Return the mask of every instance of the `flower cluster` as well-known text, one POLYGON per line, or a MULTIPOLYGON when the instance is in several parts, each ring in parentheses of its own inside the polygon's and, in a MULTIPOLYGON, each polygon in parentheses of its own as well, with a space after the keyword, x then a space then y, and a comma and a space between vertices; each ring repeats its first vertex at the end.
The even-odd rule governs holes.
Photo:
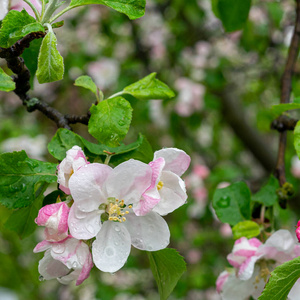
POLYGON ((57 278, 63 284, 75 279, 77 285, 87 278, 94 263, 99 270, 112 273, 117 271, 125 264, 130 252, 131 245, 138 249, 149 251, 155 251, 166 248, 169 243, 170 234, 168 226, 162 216, 172 212, 186 202, 187 196, 184 181, 179 177, 188 169, 190 162, 190 158, 184 151, 174 148, 167 148, 155 152, 153 161, 147 164, 131 159, 113 168, 105 164, 95 163, 89 163, 80 147, 75 146, 67 152, 67 156, 58 167, 58 180, 59 186, 73 201, 61 202, 45 206, 40 211, 35 223, 41 226, 45 226, 45 239, 35 247, 34 252, 46 251, 44 258, 39 262, 39 271, 43 279, 57 278))
MULTIPOLYGON (((285 230, 278 230, 263 244, 256 238, 249 239, 242 237, 235 242, 232 252, 227 257, 228 261, 234 268, 228 269, 220 274, 216 282, 217 290, 221 295, 223 300, 241 300, 246 299, 251 296, 256 299, 260 296, 269 278, 271 272, 275 267, 300 255, 300 245, 296 244, 295 240, 289 231, 285 230)), ((288 296, 288 300, 295 300, 299 298, 300 283, 297 281, 288 296)))

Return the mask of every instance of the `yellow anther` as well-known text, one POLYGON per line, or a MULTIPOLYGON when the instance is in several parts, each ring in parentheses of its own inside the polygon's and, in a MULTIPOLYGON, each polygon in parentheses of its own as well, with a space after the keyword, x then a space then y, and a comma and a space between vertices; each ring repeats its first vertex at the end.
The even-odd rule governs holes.
POLYGON ((163 186, 164 185, 162 181, 158 181, 160 182, 157 184, 157 189, 160 190, 163 186))
POLYGON ((124 216, 122 219, 123 222, 127 220, 126 219, 124 216))
POLYGON ((123 211, 123 210, 126 206, 124 202, 124 200, 119 201, 118 199, 110 198, 109 197, 110 201, 109 204, 107 206, 106 210, 109 216, 108 219, 111 221, 123 222, 127 219, 124 216, 124 215, 129 213, 129 211, 123 211))
POLYGON ((129 214, 129 211, 125 211, 125 214, 129 214))
POLYGON ((131 209, 132 207, 132 205, 130 205, 127 207, 131 209))

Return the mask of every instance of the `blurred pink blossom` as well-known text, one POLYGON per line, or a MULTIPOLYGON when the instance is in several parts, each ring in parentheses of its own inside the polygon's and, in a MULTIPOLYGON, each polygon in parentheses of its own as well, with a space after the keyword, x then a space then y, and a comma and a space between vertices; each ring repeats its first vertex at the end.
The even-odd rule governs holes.
POLYGON ((295 155, 292 159, 291 164, 291 173, 292 173, 294 177, 299 178, 300 178, 300 161, 298 157, 296 156, 295 155))

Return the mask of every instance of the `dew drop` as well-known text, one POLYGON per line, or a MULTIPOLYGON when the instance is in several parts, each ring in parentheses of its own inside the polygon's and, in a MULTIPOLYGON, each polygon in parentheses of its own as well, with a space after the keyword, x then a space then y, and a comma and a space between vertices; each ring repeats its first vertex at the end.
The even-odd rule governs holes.
POLYGON ((114 243, 117 247, 119 244, 119 242, 115 241, 114 243))
POLYGON ((218 200, 216 204, 220 207, 222 208, 226 208, 230 206, 230 197, 226 196, 222 197, 218 200))
POLYGON ((92 225, 88 224, 86 226, 87 231, 92 234, 96 233, 95 232, 94 227, 92 225))
POLYGON ((120 227, 117 225, 114 227, 115 231, 120 232, 120 227))
POLYGON ((76 209, 75 212, 75 216, 79 219, 83 219, 86 215, 82 210, 78 209, 76 209))
POLYGON ((72 266, 75 270, 78 266, 78 264, 75 260, 72 264, 72 266))
POLYGON ((114 255, 114 249, 110 247, 107 247, 105 251, 106 255, 111 257, 112 256, 114 255))
POLYGON ((65 251, 65 247, 64 244, 61 244, 57 243, 57 244, 52 246, 52 249, 55 253, 60 254, 64 252, 65 251))
POLYGON ((133 240, 132 238, 132 243, 135 247, 139 248, 143 248, 144 247, 144 243, 142 239, 138 238, 134 238, 133 240))
POLYGON ((25 183, 22 183, 21 187, 21 191, 24 192, 26 191, 27 187, 25 183))

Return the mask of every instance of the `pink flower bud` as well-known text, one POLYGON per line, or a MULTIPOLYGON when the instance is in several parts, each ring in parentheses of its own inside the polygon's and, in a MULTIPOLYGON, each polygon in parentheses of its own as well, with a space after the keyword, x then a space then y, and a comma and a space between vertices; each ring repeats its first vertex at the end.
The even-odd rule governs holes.
POLYGON ((69 208, 65 202, 58 203, 47 205, 41 208, 35 221, 39 226, 45 226, 45 232, 46 240, 50 242, 56 242, 61 241, 68 237, 68 222, 69 208))
POLYGON ((300 219, 297 224, 297 226, 296 230, 295 230, 298 241, 300 242, 300 219))

